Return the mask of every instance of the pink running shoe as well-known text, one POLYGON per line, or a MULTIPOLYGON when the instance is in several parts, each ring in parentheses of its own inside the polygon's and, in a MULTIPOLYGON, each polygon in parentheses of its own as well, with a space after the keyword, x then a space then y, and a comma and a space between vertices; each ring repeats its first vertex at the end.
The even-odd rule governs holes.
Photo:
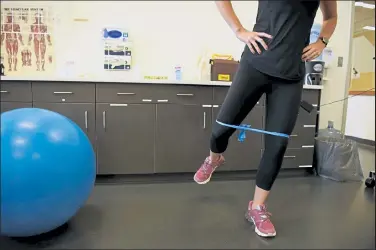
POLYGON ((213 162, 210 160, 210 157, 207 157, 204 162, 194 176, 194 181, 199 184, 205 184, 209 182, 213 173, 217 167, 218 167, 224 163, 224 157, 221 155, 219 159, 217 161, 213 162))
POLYGON ((270 220, 271 214, 266 211, 266 209, 265 205, 258 206, 256 209, 252 209, 252 205, 253 203, 251 200, 249 203, 248 209, 245 216, 248 221, 253 223, 255 226, 255 231, 259 236, 264 237, 272 237, 276 236, 276 231, 271 221, 270 220))

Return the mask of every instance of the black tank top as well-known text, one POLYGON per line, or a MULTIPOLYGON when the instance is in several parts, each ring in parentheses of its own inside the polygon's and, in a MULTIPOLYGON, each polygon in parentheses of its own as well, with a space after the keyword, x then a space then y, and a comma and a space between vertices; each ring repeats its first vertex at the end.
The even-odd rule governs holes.
POLYGON ((253 31, 258 32, 264 32, 273 36, 273 39, 263 38, 268 45, 269 49, 265 51, 260 44, 259 46, 263 53, 259 54, 252 54, 247 46, 246 47, 243 56, 251 62, 254 67, 265 74, 285 79, 294 80, 301 80, 304 76, 304 64, 301 59, 303 48, 309 44, 310 31, 312 26, 319 6, 320 0, 259 0, 258 12, 255 25, 253 31))

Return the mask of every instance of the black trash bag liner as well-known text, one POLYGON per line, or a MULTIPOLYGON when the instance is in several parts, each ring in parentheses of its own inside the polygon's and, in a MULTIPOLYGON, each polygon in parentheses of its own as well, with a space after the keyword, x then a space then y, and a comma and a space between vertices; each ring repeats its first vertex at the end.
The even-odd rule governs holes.
POLYGON ((315 138, 315 145, 317 165, 317 174, 322 177, 341 182, 356 181, 362 181, 364 177, 360 162, 358 148, 357 144, 355 141, 341 137, 323 136, 319 134, 319 136, 315 138))

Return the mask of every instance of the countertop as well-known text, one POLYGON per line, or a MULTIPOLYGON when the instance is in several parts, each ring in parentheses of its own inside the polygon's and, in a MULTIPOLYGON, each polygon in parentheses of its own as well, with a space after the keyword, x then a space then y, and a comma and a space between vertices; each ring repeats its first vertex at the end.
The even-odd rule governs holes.
MULTIPOLYGON (((1 76, 1 81, 38 81, 61 82, 91 82, 95 83, 95 82, 118 83, 135 83, 154 84, 158 84, 191 85, 214 86, 230 86, 232 82, 210 81, 187 81, 165 80, 132 80, 134 81, 121 79, 95 78, 96 79, 90 78, 61 78, 57 79, 52 77, 27 77, 5 76, 1 76)), ((323 85, 304 85, 304 89, 323 89, 323 85)))

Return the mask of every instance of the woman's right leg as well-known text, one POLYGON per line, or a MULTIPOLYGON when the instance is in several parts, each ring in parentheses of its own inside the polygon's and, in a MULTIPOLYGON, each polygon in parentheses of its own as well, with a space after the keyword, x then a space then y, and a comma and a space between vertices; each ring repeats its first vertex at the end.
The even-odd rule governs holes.
MULTIPOLYGON (((252 67, 248 61, 242 58, 237 72, 225 99, 220 109, 217 120, 224 123, 234 125, 240 125, 241 123, 256 104, 266 89, 268 81, 268 77, 252 67)), ((227 148, 230 136, 235 132, 235 129, 220 125, 217 123, 213 123, 212 133, 210 141, 210 154, 196 173, 193 179, 199 184, 205 184, 210 181, 211 176, 215 169, 221 165, 224 161, 222 154, 227 148)))

